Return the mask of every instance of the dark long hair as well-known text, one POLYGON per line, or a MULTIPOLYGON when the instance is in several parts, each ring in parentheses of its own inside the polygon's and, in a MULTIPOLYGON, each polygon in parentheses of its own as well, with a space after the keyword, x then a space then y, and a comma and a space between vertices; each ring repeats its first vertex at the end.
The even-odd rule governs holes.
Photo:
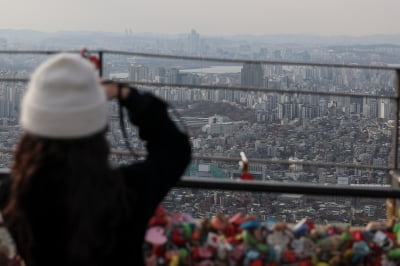
MULTIPOLYGON (((103 132, 91 136, 77 139, 54 139, 38 137, 25 133, 18 143, 12 168, 12 185, 9 200, 4 210, 4 217, 7 224, 16 237, 19 250, 26 259, 28 264, 33 264, 32 257, 32 244, 35 240, 32 226, 30 222, 27 207, 34 192, 33 185, 37 182, 42 182, 42 187, 47 187, 47 191, 51 191, 53 186, 55 191, 64 191, 61 194, 63 205, 58 207, 64 212, 65 223, 68 234, 66 241, 64 254, 70 265, 94 265, 105 256, 109 255, 116 247, 116 240, 118 227, 129 215, 126 202, 127 196, 122 178, 116 171, 111 169, 108 162, 109 148, 103 132)), ((53 198, 49 198, 48 203, 53 204, 53 198)), ((54 193, 49 192, 49 196, 54 197, 54 193)), ((28 210, 32 213, 36 210, 28 210)))

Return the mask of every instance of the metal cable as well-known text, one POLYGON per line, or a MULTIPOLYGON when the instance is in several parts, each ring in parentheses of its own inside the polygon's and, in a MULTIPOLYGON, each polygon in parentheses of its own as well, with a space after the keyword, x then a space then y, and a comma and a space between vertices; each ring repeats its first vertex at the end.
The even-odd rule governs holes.
MULTIPOLYGON (((151 53, 133 52, 113 50, 89 50, 93 53, 98 53, 120 55, 136 56, 143 57, 186 60, 203 61, 214 62, 227 63, 246 64, 244 63, 253 64, 283 65, 296 66, 308 66, 339 68, 359 69, 380 70, 393 70, 400 69, 397 67, 370 65, 343 64, 331 63, 305 62, 295 61, 284 61, 262 60, 234 59, 211 57, 186 56, 178 55, 157 54, 151 53)), ((79 53, 81 51, 73 50, 60 51, 58 50, 0 50, 0 54, 40 54, 49 55, 58 53, 63 52, 75 53, 79 53)))
POLYGON ((10 78, 6 77, 4 78, 0 78, 0 82, 25 82, 23 83, 29 82, 29 78, 10 78))
MULTIPOLYGON (((393 168, 386 166, 361 165, 346 163, 335 163, 325 162, 303 161, 295 161, 279 159, 269 159, 254 158, 248 160, 251 164, 255 163, 260 164, 282 164, 289 165, 293 164, 298 165, 314 166, 325 167, 332 167, 355 168, 364 169, 379 170, 388 171, 393 168)), ((193 154, 192 157, 193 160, 209 160, 214 161, 235 162, 239 162, 241 158, 237 157, 211 156, 206 156, 197 154, 193 154)), ((116 155, 125 156, 129 156, 131 155, 129 151, 121 150, 111 149, 111 154, 116 155)), ((8 149, 0 148, 0 152, 8 153, 12 153, 14 149, 8 149)), ((143 151, 134 151, 138 156, 142 157, 147 154, 143 151)))
POLYGON ((218 89, 223 90, 230 90, 251 91, 267 93, 277 93, 282 94, 286 93, 297 94, 320 95, 335 96, 341 96, 345 97, 348 96, 357 97, 361 97, 383 99, 397 99, 397 96, 392 96, 374 95, 358 93, 340 92, 335 92, 315 91, 305 90, 285 89, 285 90, 269 88, 260 88, 256 87, 236 86, 232 87, 221 85, 199 85, 189 84, 169 83, 147 82, 141 82, 129 80, 124 82, 135 85, 143 86, 166 87, 175 87, 192 88, 214 90, 218 89))
MULTIPOLYGON (((141 82, 128 80, 123 82, 133 85, 141 86, 158 87, 173 87, 193 89, 218 90, 231 90, 250 91, 266 93, 276 93, 283 94, 287 93, 292 94, 320 95, 332 96, 351 97, 360 97, 380 99, 389 99, 396 100, 399 98, 396 96, 373 95, 360 93, 341 92, 337 92, 315 91, 305 90, 285 89, 285 90, 269 88, 260 88, 254 87, 236 86, 232 87, 221 85, 199 85, 191 84, 169 83, 147 82, 141 82)), ((0 82, 29 82, 29 78, 0 78, 0 82)))
MULTIPOLYGON (((260 159, 254 158, 249 160, 250 164, 256 163, 261 164, 284 164, 289 165, 293 164, 298 165, 317 166, 324 167, 336 167, 351 168, 355 168, 377 170, 383 170, 387 171, 393 168, 386 166, 359 165, 355 164, 343 163, 317 162, 309 161, 296 161, 277 159, 260 159)), ((204 156, 193 154, 193 159, 213 160, 220 161, 226 161, 239 162, 240 158, 217 156, 204 156)))
MULTIPOLYGON (((387 166, 358 165, 357 164, 341 163, 318 162, 310 161, 294 161, 278 159, 266 159, 254 158, 249 160, 250 163, 265 164, 284 164, 288 165, 292 164, 299 165, 315 166, 326 167, 333 167, 354 168, 377 170, 389 171, 391 168, 387 166)), ((193 154, 192 157, 193 160, 204 160, 232 162, 239 162, 241 158, 237 157, 211 156, 206 156, 197 154, 193 154)), ((112 154, 120 155, 125 156, 129 155, 129 152, 120 150, 112 150, 112 154)), ((138 152, 139 155, 143 156, 146 154, 143 152, 138 152)))
POLYGON ((253 64, 258 64, 279 65, 302 66, 311 66, 324 67, 341 68, 360 69, 379 70, 395 70, 399 68, 386 66, 368 65, 343 64, 329 63, 308 62, 290 61, 283 61, 261 60, 235 59, 220 58, 212 57, 207 57, 185 56, 177 55, 155 54, 151 53, 131 52, 124 51, 106 50, 100 50, 107 54, 112 54, 125 55, 145 57, 152 57, 168 59, 194 60, 199 61, 218 62, 225 63, 229 63, 246 64, 244 63, 253 64))
POLYGON ((50 55, 59 53, 63 52, 68 53, 80 53, 80 50, 0 50, 0 54, 35 54, 46 55, 50 55))

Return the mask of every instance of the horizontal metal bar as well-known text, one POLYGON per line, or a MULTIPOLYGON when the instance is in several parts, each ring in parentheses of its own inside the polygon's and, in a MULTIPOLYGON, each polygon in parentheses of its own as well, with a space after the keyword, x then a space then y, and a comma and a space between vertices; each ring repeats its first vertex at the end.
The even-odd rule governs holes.
MULTIPOLYGON (((335 163, 312 161, 300 161, 298 160, 294 161, 290 160, 270 159, 248 158, 250 164, 254 163, 261 164, 280 164, 293 165, 291 164, 300 165, 314 166, 327 167, 332 167, 355 168, 364 169, 379 170, 388 171, 392 169, 391 167, 387 166, 360 165, 356 164, 344 163, 335 163)), ((208 160, 215 161, 234 162, 238 162, 242 159, 238 156, 239 157, 210 156, 201 155, 195 153, 191 155, 193 160, 208 160)), ((111 150, 111 153, 117 155, 128 156, 131 154, 127 151, 117 150, 111 150)), ((141 156, 145 156, 145 152, 141 151, 138 151, 137 154, 141 156)))
MULTIPOLYGON (((317 166, 324 167, 334 167, 353 168, 379 170, 387 171, 393 169, 388 166, 361 165, 345 163, 333 163, 325 162, 303 161, 299 161, 272 159, 266 159, 248 158, 249 164, 257 163, 258 164, 284 164, 289 165, 293 164, 298 165, 317 166)), ((194 154, 192 157, 194 159, 212 160, 219 161, 226 161, 239 162, 241 157, 234 158, 230 157, 214 156, 202 156, 194 154)))
MULTIPOLYGON (((142 82, 127 80, 123 82, 133 85, 143 86, 160 87, 174 87, 194 89, 217 90, 231 90, 250 91, 266 93, 276 93, 283 94, 287 93, 294 94, 319 95, 333 96, 350 97, 360 97, 380 99, 391 99, 395 100, 399 98, 396 96, 372 95, 368 94, 357 93, 341 92, 330 92, 318 91, 287 89, 283 90, 279 89, 265 88, 234 86, 236 87, 230 87, 222 85, 197 85, 191 84, 169 83, 147 82, 142 82)), ((29 82, 29 78, 0 78, 0 82, 29 82)))
POLYGON ((10 78, 6 77, 4 78, 0 78, 0 82, 25 82, 23 83, 29 82, 30 79, 28 78, 10 78))
MULTIPOLYGON (((342 163, 335 163, 312 161, 300 161, 298 160, 294 161, 290 160, 270 159, 248 158, 250 164, 254 163, 261 164, 280 164, 293 165, 291 164, 300 165, 314 166, 325 167, 332 167, 355 168, 362 169, 379 170, 388 171, 393 169, 388 166, 359 165, 358 164, 342 163)), ((208 160, 215 161, 234 162, 238 162, 242 159, 238 156, 239 157, 210 156, 201 155, 195 153, 191 155, 193 160, 208 160)), ((118 150, 112 149, 111 152, 113 154, 125 156, 129 156, 131 155, 129 151, 118 150)), ((143 151, 134 151, 140 156, 145 156, 146 153, 143 151)))
POLYGON ((283 61, 261 60, 237 59, 233 59, 210 57, 182 56, 178 55, 155 54, 151 53, 131 52, 124 51, 106 50, 102 50, 106 54, 114 54, 134 56, 147 57, 152 57, 170 59, 194 60, 199 61, 219 62, 224 63, 231 63, 244 64, 244 63, 255 64, 283 65, 302 66, 330 67, 335 68, 345 68, 360 69, 391 70, 395 70, 399 68, 386 66, 368 65, 341 64, 327 63, 310 62, 290 61, 283 61))
POLYGON ((202 189, 217 190, 227 190, 238 191, 259 192, 281 193, 300 194, 330 196, 347 196, 356 197, 379 198, 400 198, 400 189, 394 189, 389 186, 372 187, 370 186, 354 186, 332 185, 333 184, 325 185, 320 185, 305 183, 287 183, 252 181, 246 181, 203 178, 183 178, 177 185, 178 187, 202 189))
POLYGON ((0 50, 0 54, 33 54, 50 55, 60 53, 80 53, 80 51, 78 50, 0 50))
MULTIPOLYGON (((186 177, 177 183, 176 187, 213 190, 226 190, 239 191, 273 193, 305 194, 309 195, 334 196, 368 197, 369 198, 400 198, 400 189, 394 189, 387 186, 374 187, 368 186, 345 186, 328 184, 330 185, 320 185, 305 183, 287 183, 273 182, 251 181, 232 180, 222 179, 198 178, 188 178, 186 177)), ((9 173, 7 169, 0 169, 0 180, 9 178, 9 173)))
MULTIPOLYGON (((261 164, 269 164, 302 165, 324 167, 332 167, 353 168, 364 169, 377 170, 388 171, 392 169, 391 167, 387 166, 360 165, 355 164, 343 163, 336 163, 309 161, 299 161, 271 159, 248 158, 250 164, 254 163, 261 164)), ((191 159, 198 160, 209 160, 214 161, 235 162, 239 162, 241 157, 234 157, 212 156, 205 156, 197 154, 193 154, 191 159)), ((111 154, 125 156, 129 156, 132 154, 128 151, 115 150, 111 150, 111 154)), ((0 152, 8 153, 12 153, 13 151, 12 149, 8 149, 0 148, 0 152)), ((144 156, 147 154, 143 151, 135 151, 136 154, 140 156, 144 156)))
MULTIPOLYGON (((281 65, 321 67, 344 68, 356 69, 393 70, 400 69, 397 67, 382 66, 372 65, 362 65, 348 64, 326 63, 311 62, 291 61, 258 60, 240 59, 234 59, 211 57, 207 57, 187 56, 177 55, 157 54, 151 53, 133 52, 113 50, 88 50, 92 53, 97 53, 101 52, 105 54, 123 55, 155 58, 172 59, 191 60, 202 61, 215 62, 228 63, 245 64, 243 63, 256 64, 281 65)), ((81 51, 72 50, 68 51, 46 50, 0 50, 0 54, 44 54, 48 55, 63 52, 78 53, 81 51)))
POLYGON ((334 92, 316 91, 306 90, 284 89, 286 90, 268 88, 248 87, 239 86, 231 87, 226 86, 222 85, 199 85, 189 84, 169 83, 147 82, 141 82, 128 80, 124 82, 134 85, 146 86, 163 87, 175 87, 192 88, 214 90, 218 89, 223 90, 230 90, 251 91, 267 93, 276 93, 283 94, 287 93, 296 94, 319 95, 334 96, 340 96, 347 97, 345 96, 358 97, 372 98, 381 99, 397 99, 397 97, 393 95, 393 96, 374 95, 358 93, 340 92, 334 92))

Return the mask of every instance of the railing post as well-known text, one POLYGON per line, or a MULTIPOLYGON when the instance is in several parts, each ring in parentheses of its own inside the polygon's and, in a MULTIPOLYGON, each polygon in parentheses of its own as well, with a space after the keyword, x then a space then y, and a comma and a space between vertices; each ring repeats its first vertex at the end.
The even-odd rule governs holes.
MULTIPOLYGON (((399 129, 399 121, 400 101, 400 69, 396 69, 396 74, 395 95, 396 99, 395 110, 395 121, 394 130, 392 138, 393 152, 392 165, 392 169, 394 170, 398 169, 398 149, 399 129)), ((397 185, 398 187, 398 182, 397 185)))
POLYGON ((399 183, 396 177, 395 171, 398 169, 398 154, 399 126, 399 122, 400 100, 400 69, 396 69, 395 92, 395 98, 396 103, 394 105, 394 123, 392 135, 392 155, 391 170, 389 174, 390 182, 391 186, 394 188, 399 188, 399 183))
MULTIPOLYGON (((400 99, 400 69, 396 69, 395 92, 396 101, 395 108, 395 114, 394 129, 392 137, 392 142, 393 154, 391 166, 392 169, 389 174, 391 187, 399 189, 399 175, 397 170, 398 168, 398 156, 399 124, 400 99)), ((387 199, 386 207, 387 209, 387 218, 390 226, 393 226, 396 221, 398 214, 399 214, 398 209, 398 199, 387 199)))
POLYGON ((103 77, 103 54, 104 52, 102 51, 97 52, 99 53, 99 76, 102 77, 103 77))

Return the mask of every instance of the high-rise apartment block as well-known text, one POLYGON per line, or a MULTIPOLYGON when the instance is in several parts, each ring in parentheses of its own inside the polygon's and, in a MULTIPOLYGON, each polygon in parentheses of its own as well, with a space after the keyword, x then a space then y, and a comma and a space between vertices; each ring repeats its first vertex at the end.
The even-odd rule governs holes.
POLYGON ((0 38, 0 50, 8 49, 7 48, 7 40, 4 38, 0 38))
POLYGON ((194 55, 199 55, 200 53, 200 35, 195 31, 197 30, 192 29, 192 30, 188 37, 187 44, 187 50, 189 54, 194 55))
POLYGON ((264 73, 262 65, 258 63, 246 63, 242 66, 244 67, 241 69, 241 86, 260 87, 264 87, 264 73))
POLYGON ((129 70, 129 80, 136 81, 148 81, 149 75, 149 69, 147 66, 132 64, 134 65, 130 65, 129 70))

